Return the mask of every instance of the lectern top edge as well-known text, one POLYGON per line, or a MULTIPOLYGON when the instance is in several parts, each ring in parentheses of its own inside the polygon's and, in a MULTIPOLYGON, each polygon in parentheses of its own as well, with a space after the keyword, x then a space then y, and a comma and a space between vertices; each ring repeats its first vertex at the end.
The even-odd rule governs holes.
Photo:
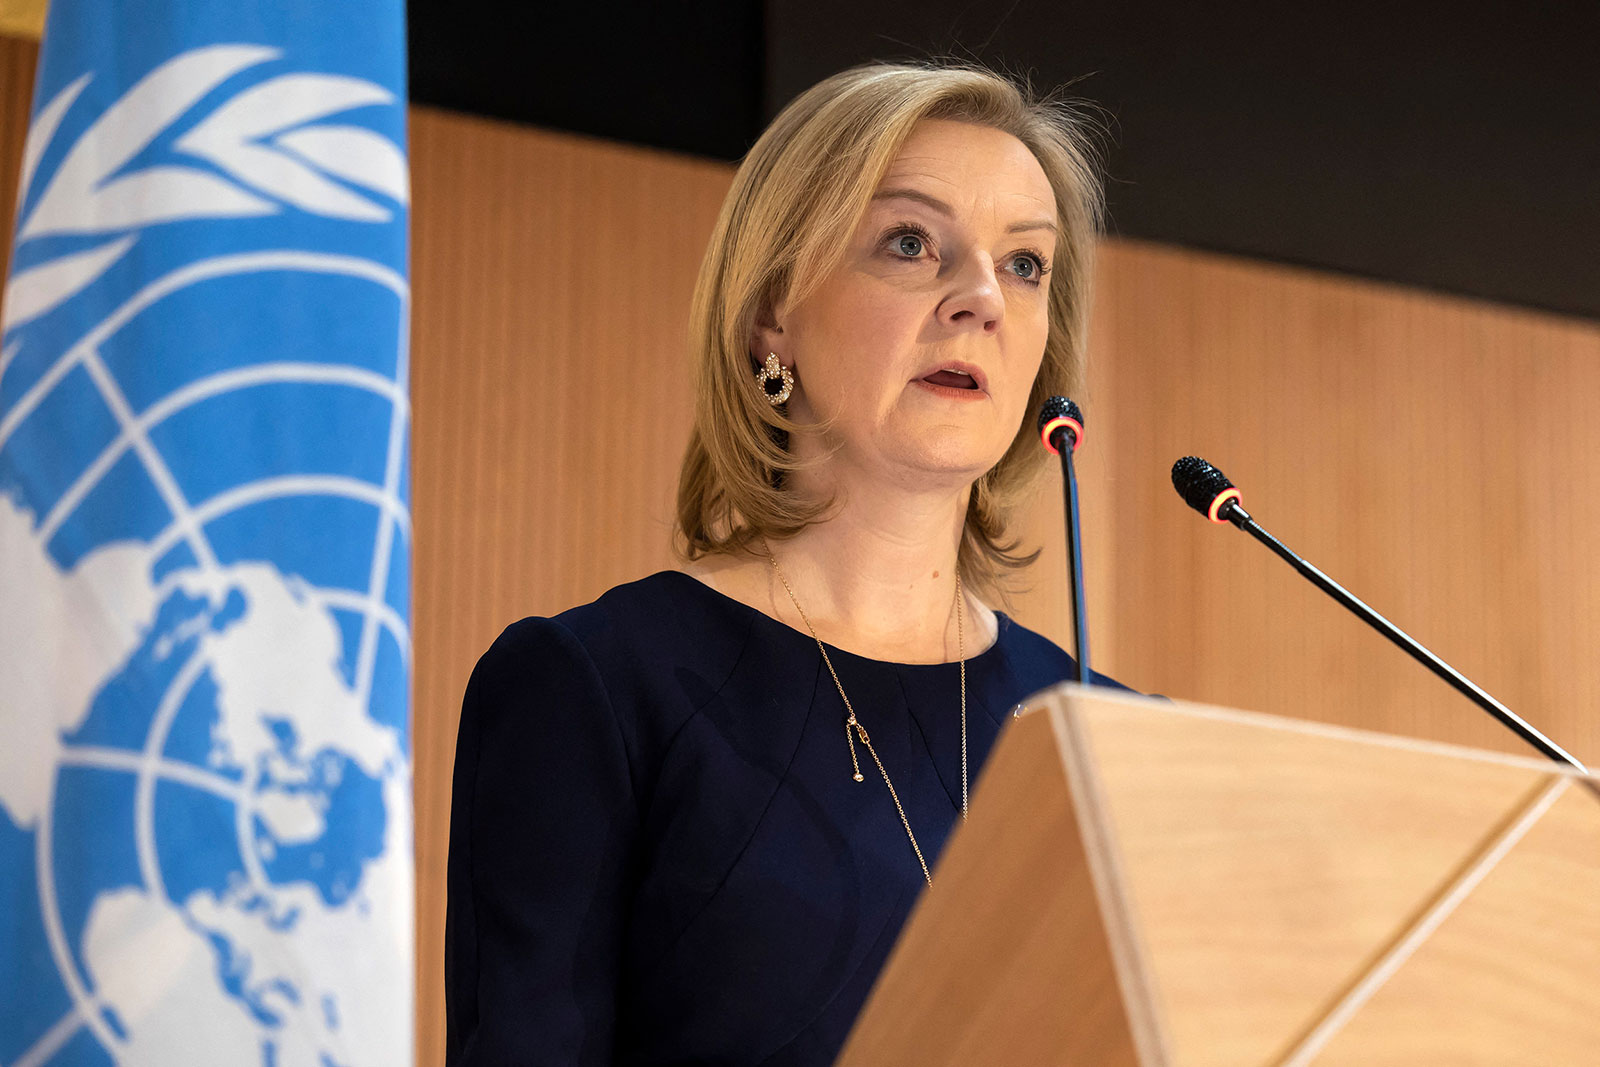
POLYGON ((1317 721, 1295 719, 1269 713, 1131 694, 1067 682, 1032 695, 1019 705, 1018 716, 1029 715, 1058 700, 1065 711, 1074 700, 1089 697, 1101 704, 1120 704, 1131 708, 1148 709, 1157 705, 1164 712, 1180 716, 1288 732, 1308 736, 1366 744, 1430 755, 1442 756, 1578 779, 1587 779, 1600 785, 1600 772, 1583 773, 1574 768, 1537 756, 1522 756, 1496 752, 1454 743, 1407 737, 1317 721))

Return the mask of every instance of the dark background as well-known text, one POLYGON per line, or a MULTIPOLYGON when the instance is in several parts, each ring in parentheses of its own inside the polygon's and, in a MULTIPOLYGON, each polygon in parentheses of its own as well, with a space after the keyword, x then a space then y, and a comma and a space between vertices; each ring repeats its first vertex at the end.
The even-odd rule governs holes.
POLYGON ((781 105, 814 81, 861 60, 950 55, 987 62, 1049 88, 1072 81, 1074 94, 1101 104, 1108 125, 1107 168, 1111 233, 1338 271, 1600 319, 1600 3, 1471 6, 1438 4, 1208 5, 1139 0, 1098 5, 1041 1, 768 0, 764 3, 512 4, 489 0, 411 0, 411 95, 415 102, 728 160, 738 158, 781 105))

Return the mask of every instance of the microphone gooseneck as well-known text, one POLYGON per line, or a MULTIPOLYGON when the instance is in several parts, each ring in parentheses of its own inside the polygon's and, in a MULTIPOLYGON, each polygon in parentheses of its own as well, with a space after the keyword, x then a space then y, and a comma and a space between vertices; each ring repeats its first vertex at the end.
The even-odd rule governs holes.
POLYGON ((1087 684, 1090 678, 1089 643, 1081 557, 1078 495, 1073 460, 1074 452, 1084 439, 1082 414, 1078 406, 1068 398, 1053 395, 1042 404, 1038 424, 1044 446, 1060 457, 1064 488, 1066 540, 1068 555, 1069 590, 1073 608, 1075 681, 1087 684))
POLYGON ((1197 456, 1185 456, 1172 466, 1172 484, 1186 503, 1216 523, 1232 523, 1268 547, 1302 575, 1479 706, 1549 759, 1588 773, 1584 765, 1519 716, 1310 563, 1304 560, 1263 529, 1242 506, 1239 491, 1221 471, 1197 456))

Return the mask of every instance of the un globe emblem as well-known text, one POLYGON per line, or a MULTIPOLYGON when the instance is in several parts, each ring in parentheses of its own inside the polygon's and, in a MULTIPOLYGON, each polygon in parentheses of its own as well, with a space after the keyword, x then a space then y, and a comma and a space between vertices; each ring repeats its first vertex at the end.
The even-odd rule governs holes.
MULTIPOLYGON (((302 119, 300 162, 339 189, 311 212, 332 228, 291 227, 285 192, 232 180, 233 223, 219 242, 202 196, 164 219, 118 219, 105 243, 51 257, 27 285, 12 287, 0 360, 0 584, 9 599, 0 623, 0 900, 29 902, 0 921, 1 1063, 401 1064, 411 1061, 411 840, 406 682, 410 662, 406 363, 407 283, 382 257, 334 246, 338 227, 398 225, 403 243, 403 190, 386 177, 385 158, 345 165, 302 119), (263 206, 239 222, 244 197, 263 206)), ((213 85, 277 54, 251 45, 186 52, 155 72, 213 85)), ((232 144, 260 135, 216 121, 239 96, 307 75, 278 75, 227 98, 187 133, 226 160, 232 144)), ((65 210, 55 188, 76 181, 70 147, 18 228, 20 239, 51 237, 29 222, 65 210)), ((394 98, 376 86, 338 78, 326 114, 394 98)), ((153 113, 152 141, 173 116, 153 113)), ((299 100, 305 83, 278 87, 299 100)))

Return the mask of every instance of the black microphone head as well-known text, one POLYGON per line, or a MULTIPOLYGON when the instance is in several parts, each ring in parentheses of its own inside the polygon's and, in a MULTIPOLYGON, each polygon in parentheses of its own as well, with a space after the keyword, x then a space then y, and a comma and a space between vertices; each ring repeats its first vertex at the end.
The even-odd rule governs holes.
POLYGON ((1056 417, 1065 416, 1082 425, 1083 421, 1081 411, 1076 403, 1068 398, 1060 396, 1051 396, 1042 404, 1038 421, 1038 428, 1042 431, 1045 426, 1056 417))
POLYGON ((1082 413, 1077 404, 1068 398, 1060 396, 1050 396, 1041 406, 1038 421, 1038 425, 1045 447, 1051 451, 1058 453, 1058 448, 1052 439, 1064 428, 1072 437, 1072 450, 1076 451, 1084 436, 1082 413))
POLYGON ((1174 463, 1171 473, 1174 488, 1190 506, 1214 522, 1226 521, 1218 516, 1225 497, 1234 500, 1239 500, 1239 492, 1225 474, 1202 458, 1195 456, 1185 456, 1174 463))

